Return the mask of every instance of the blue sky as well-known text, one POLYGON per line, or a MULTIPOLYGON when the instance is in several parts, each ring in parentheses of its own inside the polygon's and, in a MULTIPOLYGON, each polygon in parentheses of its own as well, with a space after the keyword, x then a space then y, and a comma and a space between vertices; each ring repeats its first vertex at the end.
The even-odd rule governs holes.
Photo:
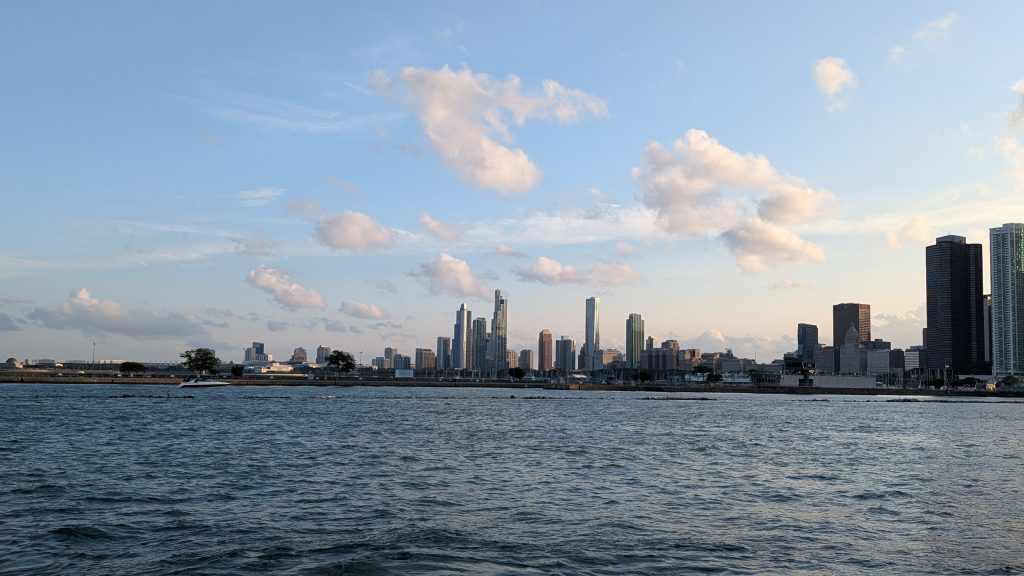
POLYGON ((715 3, 663 2, 208 3, 25 2, 8 5, 0 25, 0 62, 5 73, 0 188, 7 214, 0 232, 0 357, 65 359, 102 358, 165 361, 194 346, 213 346, 223 360, 238 360, 251 340, 263 341, 277 359, 322 344, 373 357, 390 345, 408 354, 450 333, 460 302, 489 319, 496 287, 509 298, 510 347, 534 347, 540 330, 582 339, 586 297, 602 296, 602 345, 622 348, 626 315, 642 313, 648 335, 711 351, 726 349, 767 361, 793 349, 797 322, 815 323, 827 342, 834 302, 863 302, 872 305, 874 334, 902 347, 919 344, 924 315, 924 245, 949 232, 987 245, 987 228, 1024 218, 1024 44, 1018 40, 1024 5, 1014 2, 715 3))

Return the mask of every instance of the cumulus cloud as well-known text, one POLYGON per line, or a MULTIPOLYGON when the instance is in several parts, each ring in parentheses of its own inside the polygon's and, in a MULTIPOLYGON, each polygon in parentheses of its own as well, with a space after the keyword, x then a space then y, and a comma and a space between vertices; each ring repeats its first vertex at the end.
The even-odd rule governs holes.
POLYGON ((741 336, 727 335, 717 330, 709 329, 697 337, 681 340, 682 346, 697 348, 705 352, 722 352, 729 348, 739 357, 753 357, 763 362, 782 357, 784 353, 793 351, 796 347, 795 339, 791 336, 786 335, 774 336, 741 336))
POLYGON ((901 247, 904 240, 911 240, 922 245, 928 245, 933 241, 934 237, 932 233, 932 229, 928 219, 922 216, 916 216, 909 219, 899 230, 889 231, 886 232, 886 245, 889 250, 897 250, 901 247))
POLYGON ((333 249, 371 252, 389 248, 394 245, 394 236, 392 232, 365 214, 358 212, 347 211, 336 215, 324 215, 320 217, 316 225, 315 235, 318 240, 333 249))
POLYGON ((750 218, 724 233, 722 239, 734 255, 738 265, 744 272, 762 272, 768 270, 768 264, 785 262, 794 263, 825 260, 824 252, 821 247, 806 241, 787 229, 758 218, 750 218))
POLYGON ((874 313, 871 320, 873 338, 880 338, 892 342, 894 347, 904 348, 916 345, 922 345, 922 330, 927 324, 927 317, 926 304, 923 303, 915 309, 902 314, 874 313))
POLYGON ((419 218, 419 222, 436 238, 443 241, 450 242, 457 240, 460 234, 460 230, 456 227, 451 225, 445 224, 433 218, 424 212, 419 218))
POLYGON ((309 329, 315 329, 322 327, 325 331, 338 333, 355 332, 359 332, 353 326, 351 330, 346 325, 339 321, 325 317, 319 317, 306 324, 309 329))
POLYGON ((239 192, 233 195, 237 203, 243 206, 264 206, 283 195, 284 189, 267 187, 239 192))
POLYGON ((485 298, 489 296, 489 290, 482 281, 473 275, 467 262, 442 252, 439 257, 419 264, 419 271, 410 272, 410 275, 421 280, 432 294, 448 294, 456 296, 475 296, 485 298))
POLYGON ((820 91, 834 103, 830 107, 830 111, 845 108, 845 103, 837 99, 843 91, 856 86, 856 78, 844 60, 837 57, 827 57, 817 60, 813 68, 814 78, 820 91))
POLYGON ((737 153, 722 145, 702 130, 690 130, 675 142, 671 151, 656 142, 648 143, 645 152, 645 167, 632 170, 645 205, 656 211, 658 228, 671 236, 694 237, 720 234, 743 270, 750 272, 764 270, 766 262, 802 262, 825 259, 821 248, 807 242, 783 226, 810 222, 818 218, 836 203, 835 196, 826 189, 813 187, 802 178, 779 173, 763 155, 737 153), (744 207, 752 203, 756 205, 757 217, 744 217, 744 207), (758 246, 757 241, 768 242, 758 246))
POLYGON ((950 13, 941 18, 929 21, 916 30, 908 43, 894 46, 890 51, 890 59, 899 62, 929 43, 946 38, 958 19, 957 13, 950 13))
POLYGON ((368 280, 368 283, 376 289, 380 294, 396 294, 398 291, 397 287, 392 281, 381 278, 377 278, 368 280))
POLYGON ((206 332, 195 318, 175 313, 166 314, 145 310, 127 308, 116 302, 94 298, 85 287, 71 292, 69 298, 56 308, 46 308, 36 307, 28 315, 29 319, 53 329, 73 329, 89 334, 103 333, 121 335, 139 339, 177 339, 195 336, 207 336, 206 332))
POLYGON ((1017 107, 1009 113, 1008 121, 1012 127, 1020 128, 1024 129, 1024 79, 1015 82, 1011 87, 1011 91, 1018 95, 1018 100, 1017 107))
POLYGON ((396 95, 400 85, 404 105, 416 115, 434 151, 452 171, 468 184, 481 189, 495 190, 502 194, 524 192, 534 187, 541 177, 541 171, 522 149, 512 147, 513 138, 508 119, 519 127, 529 118, 554 119, 564 124, 577 121, 584 115, 602 116, 607 114, 607 106, 601 99, 579 90, 564 87, 552 80, 544 80, 540 93, 523 93, 520 78, 512 76, 503 81, 484 74, 474 74, 469 70, 453 71, 446 66, 437 71, 410 67, 404 68, 394 83, 383 71, 374 72, 372 82, 379 92, 389 97, 396 95))
POLYGON ((287 330, 291 325, 287 322, 276 320, 271 319, 266 322, 266 326, 269 332, 277 332, 287 330))
POLYGON ((284 308, 293 311, 305 308, 314 309, 326 309, 326 304, 322 296, 314 290, 305 288, 298 283, 286 272, 269 266, 262 265, 248 273, 247 281, 254 287, 262 291, 272 300, 284 308))
POLYGON ((626 263, 601 263, 584 270, 579 270, 570 265, 564 265, 560 262, 551 258, 541 256, 530 268, 518 268, 514 270, 520 280, 554 285, 561 284, 619 285, 634 282, 639 275, 626 263))
POLYGON ((346 302, 341 303, 339 310, 349 316, 364 319, 380 319, 385 316, 384 312, 376 305, 357 302, 346 302))

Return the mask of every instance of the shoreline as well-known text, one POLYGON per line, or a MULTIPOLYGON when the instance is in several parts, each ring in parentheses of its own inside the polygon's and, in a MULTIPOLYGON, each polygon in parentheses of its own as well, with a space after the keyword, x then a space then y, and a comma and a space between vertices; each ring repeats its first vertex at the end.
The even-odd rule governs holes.
MULTIPOLYGON (((587 384, 557 384, 538 382, 477 381, 397 380, 365 380, 359 379, 315 380, 288 378, 277 379, 263 378, 224 378, 228 386, 301 386, 324 387, 394 387, 523 389, 575 391, 691 393, 730 393, 804 395, 920 396, 929 397, 1006 398, 1024 398, 1024 391, 1003 392, 984 390, 948 390, 893 388, 846 388, 718 385, 704 386, 699 385, 641 384, 635 385, 587 384)), ((176 386, 182 382, 181 377, 100 377, 29 375, 15 377, 7 375, 0 381, 0 385, 12 384, 131 385, 153 385, 176 386)))

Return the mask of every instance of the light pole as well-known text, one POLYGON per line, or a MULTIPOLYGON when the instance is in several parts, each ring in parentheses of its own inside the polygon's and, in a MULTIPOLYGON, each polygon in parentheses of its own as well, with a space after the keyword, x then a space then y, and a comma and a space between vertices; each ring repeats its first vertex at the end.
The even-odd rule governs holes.
POLYGON ((92 355, 92 364, 95 365, 95 354, 96 344, 94 340, 92 343, 93 350, 92 355))

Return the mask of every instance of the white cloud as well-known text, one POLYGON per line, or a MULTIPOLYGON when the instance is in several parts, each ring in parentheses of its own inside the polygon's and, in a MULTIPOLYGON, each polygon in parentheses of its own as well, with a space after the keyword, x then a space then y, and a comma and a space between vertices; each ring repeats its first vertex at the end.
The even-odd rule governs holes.
POLYGON ((316 225, 316 237, 323 243, 331 248, 367 252, 371 252, 392 247, 394 243, 393 233, 367 215, 359 212, 347 211, 336 215, 324 215, 320 217, 316 225))
POLYGON ((773 336, 740 336, 726 335, 715 329, 708 329, 699 336, 680 340, 681 346, 685 348, 699 348, 703 353, 722 352, 730 348, 737 357, 754 358, 763 362, 769 362, 774 359, 780 358, 787 352, 793 351, 796 347, 795 338, 787 335, 773 336))
POLYGON ((283 195, 285 189, 279 188, 265 188, 241 191, 233 195, 237 203, 243 206, 263 206, 268 204, 283 195))
POLYGON ((395 114, 385 113, 361 115, 347 114, 340 111, 322 110, 280 99, 250 94, 226 92, 216 92, 208 99, 189 97, 184 98, 210 114, 230 121, 249 125, 264 131, 274 133, 297 133, 326 134, 360 132, 390 121, 396 118, 395 114))
POLYGON ((569 265, 564 265, 560 262, 551 258, 541 256, 530 268, 517 268, 513 270, 521 281, 536 282, 552 285, 563 284, 620 285, 635 281, 639 275, 626 263, 599 263, 585 270, 579 270, 569 265))
POLYGON ((419 218, 419 222, 435 237, 440 240, 448 242, 452 242, 458 239, 460 231, 457 227, 443 223, 433 218, 424 212, 419 218))
POLYGON ((1011 175, 1024 186, 1024 146, 1015 138, 1010 137, 1002 140, 1000 147, 1000 152, 1009 164, 1011 175))
POLYGON ((649 208, 641 206, 622 207, 614 204, 598 204, 588 210, 576 208, 557 212, 538 212, 521 219, 508 219, 484 221, 468 227, 463 238, 473 244, 499 244, 499 254, 505 256, 522 256, 522 253, 500 243, 512 237, 521 243, 535 243, 547 245, 565 245, 622 240, 633 240, 651 235, 656 228, 657 214, 649 208))
POLYGON ((769 264, 786 262, 797 263, 826 260, 822 248, 806 241, 787 229, 758 218, 750 218, 724 233, 721 237, 735 257, 738 265, 745 272, 767 272, 769 264))
POLYGON ((293 280, 289 274, 276 268, 261 265, 261 266, 249 272, 247 280, 251 285, 267 294, 270 298, 284 308, 293 311, 304 308, 317 309, 326 309, 326 304, 322 296, 312 289, 305 288, 293 280))
POLYGON ((266 326, 269 332, 278 332, 287 330, 291 325, 287 322, 271 319, 266 321, 266 326))
POLYGON ((164 314, 147 310, 129 309, 116 302, 94 298, 85 287, 71 292, 69 298, 55 309, 35 308, 28 314, 28 318, 52 329, 74 329, 89 334, 104 333, 121 335, 139 339, 178 339, 193 336, 206 336, 206 332, 195 318, 175 313, 164 314))
POLYGON ((1018 100, 1017 107, 1009 113, 1008 120, 1011 126, 1011 127, 1024 128, 1024 79, 1015 82, 1011 87, 1011 91, 1018 95, 1018 100))
POLYGON ((737 153, 725 147, 701 130, 688 130, 682 139, 676 141, 671 152, 656 142, 648 143, 645 153, 646 167, 632 169, 641 192, 641 198, 646 206, 657 211, 658 228, 672 236, 695 237, 721 234, 742 269, 749 272, 764 270, 766 262, 805 262, 825 259, 821 248, 805 241, 783 226, 809 222, 817 219, 837 201, 828 189, 814 188, 802 178, 779 173, 764 156, 737 153), (742 208, 750 203, 757 204, 757 217, 742 218, 742 208))
POLYGON ((889 250, 896 250, 900 248, 904 240, 911 240, 921 245, 929 245, 934 239, 931 226, 927 218, 923 216, 914 216, 909 219, 900 229, 886 232, 886 245, 889 250))
POLYGON ((828 98, 835 102, 829 110, 845 108, 845 103, 835 100, 843 91, 856 86, 856 78, 844 60, 837 57, 826 57, 816 61, 813 70, 818 89, 828 98))
POLYGON ((384 318, 385 314, 377 305, 355 302, 346 302, 342 303, 338 310, 352 317, 364 319, 379 319, 384 318))
POLYGON ((926 22, 914 32, 909 42, 895 46, 889 51, 890 59, 896 62, 901 61, 930 44, 948 37, 950 31, 958 19, 957 13, 950 13, 941 18, 926 22))
POLYGON ((517 250, 507 245, 501 244, 496 247, 495 252, 496 255, 506 257, 524 257, 527 255, 525 253, 517 250))
MULTIPOLYGON (((585 114, 600 116, 607 114, 606 104, 599 98, 581 91, 564 87, 551 80, 544 80, 541 93, 527 94, 522 93, 520 79, 512 75, 504 82, 485 74, 473 74, 469 69, 453 72, 446 66, 437 71, 408 67, 401 70, 398 79, 404 91, 403 102, 418 118, 433 149, 450 169, 468 184, 481 189, 495 190, 502 194, 524 192, 536 186, 541 176, 541 171, 523 150, 509 146, 514 140, 508 124, 509 117, 519 127, 529 118, 553 118, 562 123, 576 122, 585 114)), ((385 73, 378 71, 373 74, 372 82, 383 95, 390 96, 395 93, 395 85, 385 73)))
POLYGON ((488 297, 490 292, 483 282, 472 274, 470 267, 466 261, 453 257, 446 253, 442 252, 439 257, 419 264, 419 270, 409 274, 421 280, 432 294, 448 294, 456 296, 475 296, 484 298, 488 297))
POLYGON ((230 237, 230 239, 236 243, 236 253, 244 255, 259 256, 264 256, 272 254, 275 248, 275 243, 271 241, 262 233, 258 233, 247 237, 230 237))
POLYGON ((927 324, 926 304, 922 303, 919 307, 903 314, 896 314, 876 313, 871 316, 872 338, 879 338, 892 342, 894 348, 904 348, 916 345, 922 345, 922 330, 927 324))

